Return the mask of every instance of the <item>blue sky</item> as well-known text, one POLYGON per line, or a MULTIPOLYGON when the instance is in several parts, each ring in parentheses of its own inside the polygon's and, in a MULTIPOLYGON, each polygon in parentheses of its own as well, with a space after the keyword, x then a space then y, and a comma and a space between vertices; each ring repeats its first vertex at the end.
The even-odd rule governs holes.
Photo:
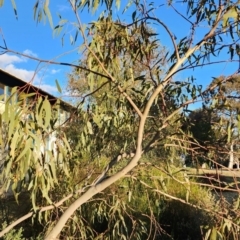
MULTIPOLYGON (((22 1, 16 1, 18 14, 18 20, 16 20, 10 1, 6 1, 5 5, 0 10, 0 27, 4 35, 8 48, 16 51, 41 58, 41 59, 58 61, 71 63, 75 61, 79 58, 77 52, 70 54, 66 54, 58 58, 58 56, 63 53, 73 49, 67 38, 63 47, 60 37, 55 37, 47 21, 46 24, 41 23, 37 24, 33 19, 33 1, 28 0, 22 1)), ((64 88, 67 82, 67 74, 70 70, 70 68, 64 67, 64 68, 58 65, 42 64, 42 68, 34 80, 35 85, 39 86, 45 90, 53 94, 57 94, 57 91, 55 83, 56 78, 64 88)), ((30 81, 37 66, 37 62, 25 58, 18 55, 8 54, 0 55, 0 67, 24 80, 30 81)), ((53 16, 54 17, 56 12, 68 15, 70 8, 66 5, 66 1, 58 1, 58 5, 54 5, 53 16)), ((55 18, 53 22, 57 23, 57 18, 55 18)), ((1 46, 3 43, 1 40, 1 46)))
MULTIPOLYGON (((68 28, 63 47, 62 44, 61 35, 57 37, 53 35, 53 32, 46 20, 46 24, 41 23, 37 24, 33 19, 33 8, 35 1, 27 0, 22 1, 16 0, 18 15, 18 20, 16 20, 10 0, 6 0, 4 5, 0 10, 0 27, 4 35, 8 48, 16 51, 41 58, 41 59, 72 63, 76 63, 80 56, 76 49, 80 45, 80 41, 74 46, 70 46, 69 35, 74 33, 70 27, 68 28), (67 52, 68 54, 60 55, 67 52)), ((65 91, 67 82, 67 74, 72 68, 56 65, 42 64, 40 70, 34 80, 34 84, 55 95, 59 95, 55 83, 56 78, 65 91)), ((18 55, 8 54, 0 55, 0 67, 26 81, 30 81, 37 66, 37 62, 24 58, 18 55)), ((174 78, 178 80, 185 80, 192 75, 197 79, 199 84, 207 85, 213 77, 230 74, 237 70, 238 64, 223 63, 218 65, 201 68, 197 68, 193 71, 186 71, 180 73, 174 78)), ((165 7, 160 7, 155 10, 155 15, 165 22, 179 40, 190 33, 189 25, 180 17, 176 15, 172 8, 163 6, 165 7)), ((58 12, 64 18, 74 20, 69 3, 65 0, 51 0, 50 4, 54 25, 57 25, 59 19, 57 16, 58 12)), ((172 45, 168 36, 162 30, 156 26, 156 30, 160 33, 160 38, 161 42, 167 49, 172 50, 172 45)), ((91 21, 96 18, 93 14, 81 13, 80 16, 82 21, 86 23, 91 21)), ((207 30, 206 26, 202 26, 195 38, 196 43, 205 34, 207 30)), ((131 10, 123 17, 127 19, 131 18, 131 10)), ((162 2, 165 3, 165 1, 159 1, 155 0, 155 7, 162 2)), ((185 11, 184 6, 179 5, 179 11, 185 11)), ((128 0, 122 0, 122 8, 127 1, 128 0)), ((221 58, 225 58, 226 54, 222 54, 221 58)), ((4 44, 0 38, 0 45, 4 44)), ((118 15, 121 19, 121 10, 118 15)), ((216 60, 221 59, 216 57, 216 60)))

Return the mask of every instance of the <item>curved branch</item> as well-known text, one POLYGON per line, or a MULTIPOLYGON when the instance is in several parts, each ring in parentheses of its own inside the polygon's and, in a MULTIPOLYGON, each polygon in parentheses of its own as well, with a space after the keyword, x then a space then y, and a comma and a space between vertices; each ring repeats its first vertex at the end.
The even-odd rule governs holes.
POLYGON ((140 121, 137 138, 137 146, 136 151, 134 156, 130 162, 118 172, 106 179, 92 186, 82 195, 74 202, 70 206, 64 213, 61 217, 58 222, 49 234, 45 238, 45 240, 52 240, 56 239, 56 238, 63 228, 68 220, 71 216, 80 206, 91 198, 98 193, 102 191, 125 175, 135 167, 136 167, 142 155, 142 143, 145 123, 150 109, 155 99, 160 92, 167 84, 170 80, 171 77, 175 72, 188 57, 202 45, 200 44, 191 49, 189 49, 184 58, 179 60, 173 67, 169 72, 165 79, 163 83, 158 86, 150 98, 147 104, 143 114, 140 121))
POLYGON ((142 112, 140 110, 134 102, 123 89, 119 86, 118 87, 119 91, 122 93, 129 102, 134 109, 136 111, 140 118, 142 117, 142 112))
POLYGON ((224 16, 221 16, 222 12, 223 12, 224 6, 222 5, 219 6, 219 11, 217 16, 216 19, 215 23, 214 25, 208 33, 204 36, 203 41, 207 41, 207 40, 215 35, 215 32, 217 28, 218 24, 222 18, 224 16))
POLYGON ((185 20, 193 26, 194 26, 194 23, 192 22, 177 10, 172 4, 171 2, 170 5, 177 14, 179 15, 185 20))
POLYGON ((71 216, 81 205, 87 201, 96 194, 102 191, 115 182, 125 175, 135 167, 140 159, 142 155, 142 144, 144 131, 145 123, 147 119, 149 111, 154 101, 157 96, 164 88, 168 83, 177 70, 189 56, 199 48, 206 41, 202 41, 200 44, 188 50, 184 58, 180 59, 171 69, 165 78, 162 84, 158 86, 148 101, 145 108, 144 112, 141 117, 138 130, 136 151, 134 156, 126 166, 116 173, 110 177, 91 187, 81 196, 74 202, 70 206, 64 213, 61 217, 58 222, 49 234, 45 238, 45 240, 52 240, 56 239, 56 238, 63 228, 68 220, 71 216))
POLYGON ((169 35, 173 44, 176 54, 177 59, 179 62, 180 58, 179 53, 177 45, 175 41, 175 37, 167 26, 167 25, 162 22, 162 21, 157 18, 149 16, 147 16, 147 19, 149 19, 153 20, 157 22, 164 27, 167 32, 169 35))
POLYGON ((108 178, 102 179, 104 180, 100 182, 95 185, 92 186, 82 195, 74 202, 70 205, 60 218, 56 225, 55 226, 49 234, 45 238, 45 240, 55 240, 58 235, 61 231, 64 226, 73 213, 84 203, 88 201, 91 198, 98 193, 102 191, 125 175, 137 165, 137 163, 141 156, 141 152, 137 149, 136 153, 132 160, 130 161, 128 165, 115 174, 108 178))

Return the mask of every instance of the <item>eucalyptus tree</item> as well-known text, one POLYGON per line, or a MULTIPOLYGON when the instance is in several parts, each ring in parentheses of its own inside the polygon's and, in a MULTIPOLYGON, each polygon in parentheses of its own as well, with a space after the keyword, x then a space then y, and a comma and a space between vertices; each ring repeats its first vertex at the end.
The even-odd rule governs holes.
MULTIPOLYGON (((235 162, 235 160, 237 164, 238 155, 237 151, 239 143, 239 129, 238 125, 239 119, 239 75, 238 75, 228 77, 222 76, 213 79, 210 86, 217 85, 215 89, 210 91, 206 96, 206 104, 210 105, 216 116, 218 116, 219 120, 215 122, 215 128, 218 132, 218 137, 221 142, 225 145, 221 152, 225 152, 225 158, 229 159, 228 167, 232 169, 235 162)), ((238 46, 235 47, 238 49, 238 46)))
MULTIPOLYGON (((54 29, 56 33, 65 30, 65 37, 69 25, 75 27, 76 36, 69 39, 73 45, 76 41, 77 37, 81 36, 82 43, 79 49, 86 58, 86 62, 75 65, 68 63, 60 63, 27 56, 42 63, 69 65, 81 69, 83 79, 89 87, 85 95, 81 97, 79 111, 83 113, 82 133, 80 138, 78 152, 79 156, 88 153, 93 145, 100 141, 107 148, 115 150, 109 156, 108 164, 97 177, 93 169, 85 178, 89 181, 85 184, 75 185, 74 194, 69 190, 67 197, 62 193, 62 199, 57 202, 51 198, 58 185, 52 180, 54 175, 50 167, 44 169, 44 174, 32 175, 31 181, 25 183, 31 192, 35 210, 41 212, 57 207, 67 200, 68 202, 60 217, 57 211, 54 226, 49 227, 45 239, 56 239, 76 211, 92 198, 109 187, 135 169, 141 162, 142 156, 161 143, 168 149, 189 149, 189 142, 178 126, 179 119, 187 109, 189 104, 198 100, 209 91, 215 88, 217 84, 205 89, 191 85, 191 81, 173 81, 176 74, 185 70, 216 63, 209 57, 219 55, 227 49, 230 55, 223 61, 237 61, 234 56, 238 57, 239 25, 239 2, 231 1, 185 1, 181 3, 163 2, 163 6, 158 6, 159 3, 148 3, 140 0, 123 2, 119 0, 114 1, 104 0, 70 0, 69 4, 76 20, 74 24, 60 16, 60 21, 54 29), (161 18, 155 15, 155 11, 165 10, 166 5, 174 11, 189 27, 189 32, 182 38, 178 40, 177 36, 161 18), (92 12, 98 9, 105 9, 95 22, 83 26, 80 11, 86 11, 92 12), (159 39, 164 32, 168 35, 173 48, 162 57, 159 39), (52 206, 39 209, 40 203, 35 202, 36 196, 40 193, 52 206), (85 111, 87 98, 91 95, 96 95, 89 111, 85 111), (115 12, 120 8, 120 4, 125 4, 121 18, 116 18, 115 12), (102 133, 102 138, 95 138, 96 129, 102 133), (173 135, 168 135, 167 126, 173 129, 173 135), (121 135, 122 131, 126 131, 128 136, 121 135), (122 141, 117 141, 118 134, 122 141), (117 140, 111 142, 112 137, 117 140), (201 25, 208 26, 202 29, 201 25), (135 122, 128 125, 131 120, 135 122), (109 138, 104 137, 111 134, 109 138)), ((5 178, 9 172, 14 175, 19 168, 29 169, 31 166, 20 160, 28 159, 33 146, 28 149, 11 148, 5 178), (21 152, 20 158, 15 159, 15 151, 21 152)), ((70 160, 76 156, 69 150, 66 138, 61 141, 67 145, 66 149, 59 144, 61 162, 61 166, 50 163, 59 170, 61 179, 65 179, 71 168, 70 160)), ((49 4, 50 0, 42 1, 38 0, 34 6, 34 17, 39 22, 46 17, 53 26, 49 4)), ((186 200, 179 200, 187 203, 191 194, 189 178, 184 174, 184 180, 179 180, 187 189, 186 200)), ((212 239, 217 238, 223 228, 212 230, 212 239)), ((6 53, 17 53, 4 45, 0 47, 6 53)), ((154 190, 170 198, 174 197, 158 189, 154 190)), ((1 234, 5 233, 20 220, 3 230, 1 234)), ((214 212, 224 221, 226 215, 214 212)), ((46 123, 40 126, 47 132, 46 123)), ((168 174, 175 179, 172 172, 168 169, 168 174)), ((232 221, 232 229, 238 228, 232 221)), ((17 7, 13 4, 14 10, 17 15, 17 7)), ((35 124, 39 124, 39 118, 36 118, 35 124)), ((238 68, 232 75, 236 75, 238 68)), ((8 142, 12 142, 11 135, 8 142)), ((49 113, 41 116, 49 116, 49 113)), ((8 118, 11 124, 12 118, 8 118)), ((19 179, 23 179, 23 173, 19 179)), ((27 217, 34 215, 30 213, 27 217)))
MULTIPOLYGON (((103 41, 106 45, 102 46, 102 52, 107 54, 103 58, 108 62, 116 57, 116 63, 119 68, 117 72, 120 80, 119 84, 123 89, 125 93, 130 94, 135 103, 141 108, 143 108, 149 96, 150 91, 156 86, 158 78, 162 76, 166 63, 165 57, 167 53, 165 48, 161 46, 159 41, 155 38, 156 34, 153 30, 147 29, 144 24, 130 27, 126 36, 126 30, 116 22, 110 19, 106 19, 102 18, 99 24, 91 26, 91 34, 97 33, 95 42, 103 41), (145 48, 153 49, 148 52, 146 57, 144 52, 142 57, 132 56, 132 48, 140 49, 145 47, 142 41, 141 31, 148 31, 149 37, 149 45, 145 48), (149 70, 158 61, 162 68, 160 71, 149 70), (116 48, 114 39, 120 38, 122 48, 116 48), (128 46, 128 39, 132 39, 132 44, 130 48, 128 46), (107 35, 107 28, 111 29, 107 35), (127 81, 121 81, 127 77, 127 81), (133 46, 136 42, 137 46, 133 46)), ((113 88, 111 82, 105 82, 103 86, 101 80, 95 77, 88 73, 76 67, 75 67, 69 76, 68 89, 70 93, 78 102, 84 101, 85 105, 85 113, 89 119, 88 125, 95 137, 94 145, 95 152, 92 147, 92 152, 109 156, 113 154, 115 148, 115 155, 121 151, 132 151, 135 147, 135 138, 138 126, 135 124, 139 117, 133 110, 131 105, 127 102, 124 96, 113 88), (99 91, 95 91, 91 94, 93 89, 101 87, 99 91), (89 77, 91 81, 88 81, 89 77)), ((178 109, 180 105, 177 99, 180 95, 179 90, 184 87, 184 84, 180 85, 174 82, 170 83, 166 92, 157 98, 150 111, 150 117, 147 122, 145 130, 146 138, 146 145, 151 145, 151 136, 161 125, 164 118, 172 112, 178 109)), ((159 148, 155 149, 155 153, 160 152, 166 142, 167 136, 170 136, 169 132, 170 130, 172 135, 179 133, 177 119, 175 116, 176 124, 166 127, 167 131, 163 132, 158 144, 159 148)), ((86 55, 86 59, 81 59, 80 64, 87 66, 88 57, 86 55)), ((71 131, 72 125, 67 127, 67 132, 71 131)), ((75 138, 76 134, 72 133, 70 137, 75 138)), ((75 126, 81 126, 77 121, 75 126)), ((82 135, 82 130, 79 129, 82 135)))
POLYGON ((204 108, 194 110, 190 112, 185 121, 182 127, 183 131, 190 134, 192 142, 191 147, 186 158, 186 164, 190 164, 192 166, 196 164, 200 166, 204 163, 210 163, 211 166, 212 163, 208 156, 213 149, 216 144, 219 148, 219 142, 217 141, 216 132, 214 128, 215 124, 218 119, 212 110, 212 109, 204 107, 204 108))

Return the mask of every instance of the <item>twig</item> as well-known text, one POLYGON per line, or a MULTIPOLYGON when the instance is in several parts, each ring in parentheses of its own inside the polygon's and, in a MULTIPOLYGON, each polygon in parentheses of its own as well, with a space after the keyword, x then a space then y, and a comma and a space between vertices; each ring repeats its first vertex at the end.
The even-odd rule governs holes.
POLYGON ((177 14, 179 15, 189 23, 193 26, 195 24, 192 22, 182 14, 171 4, 170 5, 177 14))
POLYGON ((173 44, 175 51, 177 59, 178 62, 180 59, 179 53, 177 45, 175 41, 175 37, 170 30, 167 25, 157 18, 153 17, 152 17, 148 15, 147 18, 148 19, 149 19, 153 20, 157 22, 164 27, 167 32, 169 35, 173 44))
POLYGON ((7 48, 7 46, 4 36, 2 29, 0 27, 0 33, 2 37, 5 47, 6 50, 7 48))

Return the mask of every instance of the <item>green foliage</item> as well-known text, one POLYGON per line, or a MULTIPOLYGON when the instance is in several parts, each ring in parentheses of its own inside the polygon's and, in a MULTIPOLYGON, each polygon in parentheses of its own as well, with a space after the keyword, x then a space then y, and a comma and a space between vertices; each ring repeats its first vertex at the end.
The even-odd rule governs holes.
MULTIPOLYGON (((23 228, 21 228, 17 230, 13 229, 6 234, 3 239, 4 240, 10 240, 14 239, 19 240, 23 240, 26 238, 23 238, 22 231, 23 233, 23 228)), ((3 228, 7 227, 7 223, 5 221, 2 225, 2 229, 5 229, 3 228)))
POLYGON ((187 115, 186 119, 183 123, 182 128, 184 132, 188 135, 191 142, 190 148, 186 157, 186 164, 192 166, 197 164, 202 165, 203 163, 208 164, 212 167, 211 158, 213 157, 213 153, 214 149, 219 148, 225 145, 227 143, 223 139, 219 137, 219 132, 215 125, 219 121, 219 117, 212 109, 204 107, 204 108, 192 111, 187 115))
POLYGON ((239 119, 238 115, 239 111, 239 74, 227 77, 222 76, 213 79, 210 86, 213 89, 205 95, 205 102, 204 104, 209 106, 213 115, 217 116, 212 124, 212 128, 214 131, 215 138, 215 142, 217 146, 213 146, 213 148, 219 148, 216 150, 220 153, 216 154, 218 159, 223 159, 225 160, 229 159, 229 150, 233 147, 234 156, 238 157, 239 141, 239 119))
POLYGON ((67 160, 71 156, 69 146, 66 139, 59 137, 56 143, 52 142, 49 148, 49 136, 54 136, 53 130, 56 130, 57 114, 59 110, 59 104, 52 106, 47 98, 38 97, 37 99, 34 99, 35 96, 20 93, 13 88, 12 94, 5 104, 5 110, 1 115, 1 128, 6 130, 6 134, 1 136, 1 142, 2 152, 7 146, 9 150, 4 161, 4 167, 1 173, 3 184, 3 190, 7 192, 10 187, 17 199, 19 193, 25 189, 31 192, 32 203, 35 210, 37 209, 37 196, 40 191, 42 195, 50 204, 52 201, 49 197, 49 193, 58 183, 58 173, 63 172, 67 175, 69 170, 67 160))
MULTIPOLYGON (((214 226, 215 224, 214 214, 208 213, 203 209, 211 209, 213 210, 216 206, 215 200, 211 193, 208 192, 208 190, 201 187, 195 182, 196 180, 192 179, 189 188, 187 185, 187 181, 185 184, 177 182, 176 179, 172 179, 170 178, 166 185, 168 194, 185 200, 187 197, 188 204, 182 202, 177 199, 173 199, 163 198, 161 201, 161 209, 159 217, 159 222, 165 232, 162 239, 202 239, 203 235, 201 228, 203 226, 214 226)), ((182 181, 181 173, 179 177, 178 175, 178 180, 182 181)))
POLYGON ((35 4, 33 10, 34 8, 34 21, 35 19, 38 23, 39 22, 43 20, 45 21, 47 16, 47 18, 51 27, 52 29, 53 27, 53 22, 51 13, 49 9, 49 6, 50 0, 46 0, 42 1, 37 0, 35 4))
POLYGON ((169 236, 165 235, 162 239, 173 239, 179 240, 184 239, 195 240, 199 240, 203 239, 202 237, 201 226, 210 225, 210 226, 214 225, 214 221, 212 217, 202 210, 197 209, 191 206, 173 200, 173 201, 164 201, 164 207, 160 216, 160 223, 162 224, 163 228, 169 236))
MULTIPOLYGON (((143 165, 138 167, 127 177, 117 182, 103 192, 98 194, 76 211, 69 224, 62 232, 62 237, 67 236, 75 236, 72 238, 83 238, 87 236, 91 239, 144 239, 149 237, 151 239, 158 239, 159 235, 163 239, 169 239, 170 235, 173 238, 179 235, 179 239, 184 235, 179 232, 189 233, 190 239, 201 239, 201 225, 209 225, 214 223, 214 217, 202 210, 197 210, 192 204, 199 207, 210 208, 216 207, 214 198, 204 189, 195 184, 191 185, 191 190, 189 198, 189 205, 169 199, 164 193, 171 195, 185 201, 187 192, 186 183, 177 182, 176 179, 180 181, 184 180, 184 175, 180 172, 174 175, 175 179, 165 174, 163 169, 157 168, 153 165, 148 165, 147 172, 143 165), (195 228, 190 228, 193 223, 195 228), (160 190, 162 193, 155 191, 160 190)), ((76 165, 76 169, 73 170, 77 182, 77 176, 87 176, 86 168, 82 168, 76 165)), ((63 185, 59 191, 64 190, 63 185)), ((49 224, 54 224, 54 221, 49 224)), ((103 162, 107 160, 102 159, 103 162)))
POLYGON ((214 226, 210 226, 208 225, 204 227, 205 237, 204 239, 209 240, 215 240, 219 239, 228 240, 235 240, 239 239, 239 223, 240 219, 239 212, 239 204, 235 204, 239 201, 239 195, 232 204, 231 204, 224 199, 225 200, 221 202, 221 207, 230 210, 226 212, 226 216, 225 217, 220 219, 216 219, 216 222, 214 226))

